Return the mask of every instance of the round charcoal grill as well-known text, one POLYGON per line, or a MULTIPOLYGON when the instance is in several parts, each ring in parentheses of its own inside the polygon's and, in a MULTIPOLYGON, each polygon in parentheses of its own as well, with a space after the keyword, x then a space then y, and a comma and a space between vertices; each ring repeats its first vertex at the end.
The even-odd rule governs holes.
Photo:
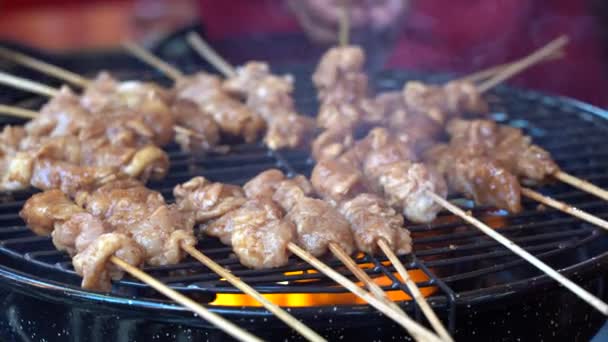
MULTIPOLYGON (((19 218, 18 212, 32 191, 24 191, 0 196, 0 298, 2 302, 0 333, 3 340, 21 341, 42 340, 106 341, 157 340, 179 341, 228 339, 225 335, 184 309, 168 301, 147 286, 129 278, 115 283, 111 294, 84 291, 67 255, 55 249, 50 238, 35 236, 19 218)), ((603 319, 600 314, 524 261, 451 214, 442 214, 434 224, 409 226, 414 238, 415 254, 402 258, 429 299, 431 304, 457 340, 587 339, 596 332, 603 319)), ((286 267, 268 270, 250 270, 240 265, 229 248, 210 237, 199 242, 198 248, 264 294, 271 294, 296 316, 331 340, 395 340, 409 339, 403 331, 372 308, 345 295, 345 291, 294 256, 286 267)), ((573 100, 501 86, 489 95, 494 120, 522 128, 551 153, 564 170, 608 188, 608 112, 573 100)), ((598 296, 605 298, 604 282, 608 261, 608 239, 603 232, 584 222, 527 200, 522 214, 511 215, 485 207, 476 207, 470 201, 452 198, 459 204, 531 252, 598 296)), ((229 154, 199 157, 180 152, 175 145, 167 147, 171 157, 171 169, 167 179, 149 185, 170 199, 173 186, 199 174, 215 181, 242 184, 263 170, 274 167, 291 174, 310 174, 313 164, 306 151, 270 151, 260 144, 234 146, 229 154)), ((195 299, 259 336, 271 340, 300 339, 266 311, 245 301, 238 291, 199 263, 187 259, 178 265, 144 268, 163 282, 195 299)), ((541 192, 608 219, 608 203, 557 182, 541 187, 541 192)), ((383 277, 383 287, 394 298, 403 299, 407 291, 385 258, 361 255, 356 259, 372 277, 383 277)), ((308 66, 277 71, 294 73, 298 82, 296 98, 302 113, 314 113, 317 105, 308 66)), ((386 71, 375 76, 374 81, 378 91, 399 89, 406 80, 420 77, 401 71, 386 71)), ((0 95, 3 103, 37 105, 44 99, 26 97, 20 93, 7 92, 0 95)), ((129 64, 126 72, 116 72, 124 77, 155 78, 129 64)), ((411 301, 402 301, 401 305, 422 323, 425 319, 411 301)), ((337 260, 327 259, 328 263, 345 275, 350 275, 337 260)), ((87 72, 92 74, 102 66, 117 71, 118 67, 96 65, 87 72)), ((432 82, 441 79, 424 77, 432 82)), ((184 69, 196 69, 191 64, 184 69)))

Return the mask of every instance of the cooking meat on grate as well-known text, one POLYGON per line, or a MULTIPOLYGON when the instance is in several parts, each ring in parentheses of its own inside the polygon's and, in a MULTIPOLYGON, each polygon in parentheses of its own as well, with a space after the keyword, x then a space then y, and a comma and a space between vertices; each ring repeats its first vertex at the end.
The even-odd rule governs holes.
POLYGON ((353 197, 362 192, 367 192, 368 188, 368 184, 359 168, 343 161, 339 160, 326 159, 317 162, 312 172, 311 182, 316 192, 323 198, 328 201, 340 202, 353 197))
POLYGON ((307 146, 314 134, 316 129, 315 120, 309 117, 297 114, 292 96, 293 90, 293 77, 289 75, 278 76, 271 73, 268 64, 256 61, 251 61, 237 68, 234 76, 227 78, 222 85, 228 92, 244 98, 246 106, 265 120, 268 129, 264 138, 265 145, 274 150, 286 148, 299 148, 307 146))
POLYGON ((167 153, 157 147, 150 145, 139 148, 126 146, 114 145, 104 137, 87 140, 82 140, 73 136, 60 136, 56 137, 27 137, 21 141, 20 151, 3 156, 2 182, 0 188, 11 190, 28 188, 30 185, 43 190, 58 188, 67 193, 72 194, 79 189, 86 189, 104 182, 110 177, 131 177, 143 180, 164 178, 168 170, 169 162, 167 153))
POLYGON ((367 96, 368 91, 367 76, 363 70, 365 62, 365 55, 362 49, 357 46, 339 46, 330 48, 322 57, 315 71, 312 76, 313 83, 317 89, 320 102, 328 102, 339 103, 343 102, 350 103, 367 96))
POLYGON ((280 170, 269 170, 262 173, 253 178, 245 185, 248 194, 258 197, 273 198, 287 212, 285 219, 293 223, 296 228, 296 243, 315 256, 326 254, 330 243, 334 243, 338 245, 349 254, 354 253, 354 245, 350 225, 338 211, 326 201, 309 197, 312 191, 312 186, 304 176, 297 176, 291 179, 286 179, 285 175, 280 170), (261 191, 253 191, 253 189, 261 189, 261 191))
POLYGON ((175 139, 183 151, 205 152, 215 147, 219 139, 219 126, 212 115, 201 110, 197 104, 188 99, 176 98, 173 90, 168 90, 152 83, 131 81, 121 82, 113 78, 107 72, 102 72, 86 89, 81 99, 82 105, 94 113, 114 112, 118 110, 123 112, 128 109, 142 113, 147 125, 152 126, 157 137, 154 143, 162 147, 170 142, 173 137, 174 126, 187 127, 187 130, 180 129, 176 130, 175 139))
POLYGON ((289 148, 291 149, 307 147, 314 136, 317 127, 314 119, 310 117, 293 113, 286 113, 286 114, 278 116, 268 123, 268 129, 264 138, 265 145, 274 150, 289 148))
POLYGON ((489 120, 472 120, 454 119, 447 124, 446 129, 451 138, 450 144, 466 150, 471 154, 483 155, 494 160, 497 164, 522 178, 537 181, 542 181, 559 170, 558 166, 547 151, 534 144, 529 136, 524 135, 521 129, 499 124, 489 120))
POLYGON ((412 241, 409 230, 405 229, 404 224, 403 216, 392 208, 383 198, 369 193, 362 193, 340 204, 339 209, 350 224, 357 250, 371 254, 378 254, 378 241, 381 239, 387 242, 390 248, 398 255, 407 254, 411 252, 412 248, 412 241))
POLYGON ((220 138, 220 128, 213 116, 205 112, 202 112, 196 104, 190 101, 182 100, 176 100, 173 104, 171 108, 176 123, 182 127, 187 127, 189 131, 177 130, 175 133, 175 140, 180 146, 183 151, 190 151, 196 153, 206 152, 214 149, 219 144, 220 138))
POLYGON ((197 223, 203 224, 209 221, 220 217, 228 212, 238 208, 243 205, 246 200, 245 194, 239 186, 214 182, 209 182, 205 177, 195 177, 184 183, 177 185, 173 190, 174 197, 179 210, 186 212, 193 212, 197 223))
POLYGON ((425 115, 440 124, 446 123, 449 119, 463 115, 465 113, 480 115, 486 114, 489 110, 487 104, 474 84, 466 81, 452 81, 440 86, 426 84, 416 81, 408 81, 403 88, 403 97, 407 110, 415 113, 425 115))
POLYGON ((326 129, 317 136, 313 141, 311 145, 311 153, 313 158, 317 161, 328 159, 335 159, 347 151, 354 143, 353 130, 351 127, 333 127, 326 129))
POLYGON ((336 202, 341 202, 351 198, 360 193, 372 191, 384 195, 390 205, 400 209, 409 220, 416 222, 429 222, 433 220, 441 208, 429 195, 429 191, 445 197, 447 192, 447 186, 444 180, 433 168, 421 163, 416 162, 417 157, 413 150, 408 145, 408 141, 401 137, 393 135, 384 128, 376 128, 371 130, 365 138, 356 142, 347 152, 340 156, 338 161, 320 161, 313 170, 312 183, 318 193, 327 198, 336 202))
POLYGON ((175 99, 193 101, 203 113, 213 116, 222 133, 229 136, 238 137, 242 137, 244 141, 250 143, 256 141, 265 127, 265 122, 260 116, 236 99, 230 96, 223 88, 221 79, 217 76, 201 72, 181 79, 174 85, 175 99))
POLYGON ((200 227, 206 234, 217 237, 225 244, 230 245, 242 264, 251 268, 270 268, 285 265, 288 261, 289 253, 286 245, 295 239, 295 226, 283 218, 283 211, 277 203, 268 198, 258 197, 246 201, 243 205, 200 227))
POLYGON ((482 156, 468 155, 462 149, 444 144, 439 144, 425 152, 425 160, 434 165, 446 178, 451 193, 460 194, 472 199, 478 204, 492 206, 516 213, 521 211, 520 185, 516 177, 507 170, 501 167, 490 159, 482 156))
POLYGON ((160 193, 146 188, 139 182, 132 180, 121 180, 106 184, 95 190, 77 192, 74 203, 58 190, 51 190, 35 195, 28 200, 20 214, 26 223, 38 234, 51 235, 57 249, 66 251, 72 255, 76 271, 83 276, 83 287, 108 290, 110 286, 110 279, 118 279, 123 273, 109 265, 108 258, 113 255, 123 258, 128 262, 137 266, 144 262, 151 265, 164 265, 178 263, 184 256, 182 244, 193 246, 197 243, 193 233, 194 218, 191 212, 181 212, 176 205, 168 205, 160 193))

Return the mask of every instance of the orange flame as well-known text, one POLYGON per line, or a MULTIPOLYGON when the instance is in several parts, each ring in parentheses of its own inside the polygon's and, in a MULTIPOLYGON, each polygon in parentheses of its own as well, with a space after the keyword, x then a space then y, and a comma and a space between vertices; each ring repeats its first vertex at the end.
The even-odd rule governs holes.
MULTIPOLYGON (((366 302, 350 292, 345 293, 292 293, 270 294, 262 294, 266 299, 280 306, 293 307, 324 306, 335 305, 358 304, 366 304, 366 302)), ((246 294, 227 294, 219 293, 214 301, 210 303, 211 305, 224 306, 245 306, 258 307, 262 305, 246 294)), ((391 290, 386 292, 390 299, 394 301, 398 301, 411 300, 410 296, 400 290, 391 290)), ((412 270, 408 272, 413 281, 418 282, 426 281, 429 279, 424 272, 417 270, 412 270)), ((389 285, 393 282, 386 276, 374 277, 374 281, 381 286, 389 285)), ((437 287, 426 287, 420 289, 423 295, 426 297, 437 291, 437 287)), ((285 275, 292 275, 303 274, 303 271, 285 273, 285 275)), ((359 267, 366 268, 373 267, 373 264, 363 264, 359 267)), ((300 280, 295 282, 299 283, 306 282, 313 282, 316 280, 300 280)), ((395 273, 395 277, 402 281, 401 277, 395 273)), ((317 273, 314 271, 308 271, 308 273, 317 273)), ((362 286, 361 282, 356 284, 362 286)))

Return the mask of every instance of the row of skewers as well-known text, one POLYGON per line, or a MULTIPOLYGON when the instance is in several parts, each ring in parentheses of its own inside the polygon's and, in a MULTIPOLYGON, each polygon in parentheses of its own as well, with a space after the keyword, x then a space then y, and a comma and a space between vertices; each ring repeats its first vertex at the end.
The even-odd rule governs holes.
MULTIPOLYGON (((198 218, 204 232, 220 237, 224 242, 232 244, 235 252, 243 263, 251 267, 265 267, 278 265, 286 260, 286 251, 289 250, 295 254, 308 257, 300 247, 304 247, 314 255, 322 255, 328 250, 337 255, 347 255, 356 248, 367 252, 376 253, 379 247, 386 252, 382 245, 388 246, 388 250, 407 254, 411 248, 409 236, 403 227, 402 218, 394 212, 394 207, 404 211, 408 219, 415 221, 430 221, 441 206, 458 213, 458 209, 445 200, 447 189, 465 194, 482 203, 486 202, 517 211, 517 196, 507 196, 507 200, 498 201, 493 197, 503 197, 486 190, 489 186, 485 182, 492 177, 481 178, 479 182, 475 184, 476 175, 459 175, 456 179, 441 183, 441 174, 434 173, 434 167, 445 163, 449 164, 459 161, 465 162, 473 156, 468 155, 460 160, 444 151, 452 151, 451 146, 467 146, 475 153, 473 157, 486 158, 497 151, 503 138, 493 140, 484 134, 494 137, 508 135, 496 133, 500 128, 486 130, 485 126, 492 126, 490 122, 453 121, 454 117, 463 111, 461 108, 445 111, 432 101, 443 101, 448 104, 460 104, 459 101, 445 100, 451 94, 444 89, 459 88, 454 86, 441 88, 428 87, 420 84, 407 85, 403 101, 400 94, 387 94, 377 97, 376 101, 358 101, 370 98, 365 92, 361 92, 363 83, 355 80, 363 80, 364 74, 361 69, 351 72, 352 56, 342 56, 340 49, 347 51, 356 51, 351 47, 341 47, 329 52, 322 61, 315 75, 315 82, 319 87, 319 92, 322 102, 322 107, 319 117, 319 126, 326 130, 317 137, 312 147, 319 162, 314 171, 311 184, 301 177, 288 180, 276 171, 268 171, 255 178, 241 190, 232 186, 220 184, 211 184, 205 179, 194 179, 175 189, 177 201, 175 206, 168 205, 140 184, 122 179, 135 177, 145 180, 161 168, 156 166, 145 172, 130 174, 120 167, 95 178, 94 182, 85 182, 86 186, 39 186, 38 183, 32 185, 49 191, 33 197, 31 201, 43 198, 35 197, 46 195, 60 196, 63 192, 58 192, 50 189, 60 188, 75 201, 71 204, 67 203, 72 200, 64 195, 65 208, 72 208, 73 212, 59 220, 52 219, 52 235, 57 230, 55 223, 62 227, 65 222, 77 216, 76 220, 93 219, 100 220, 97 231, 105 232, 107 225, 114 227, 124 224, 119 228, 109 228, 117 230, 115 234, 123 234, 126 242, 129 234, 140 236, 143 231, 158 235, 164 234, 165 238, 158 238, 162 245, 167 244, 178 248, 156 259, 149 258, 147 262, 170 262, 172 257, 183 258, 180 248, 187 251, 192 249, 195 240, 190 239, 192 219, 185 219, 176 212, 182 213, 187 206, 194 215, 214 215, 214 208, 197 209, 188 198, 186 188, 211 187, 218 198, 228 195, 230 205, 224 208, 225 200, 210 203, 221 203, 223 208, 232 209, 211 218, 198 218), (373 128, 365 139, 358 141, 354 140, 354 130, 359 126, 394 126, 380 121, 388 116, 378 115, 374 118, 366 108, 381 109, 383 114, 391 108, 397 107, 404 101, 409 105, 418 104, 421 109, 413 112, 419 114, 418 121, 424 122, 417 127, 430 126, 429 122, 443 129, 443 125, 457 128, 447 129, 454 132, 449 146, 432 147, 431 151, 439 150, 435 153, 424 153, 433 142, 432 135, 424 133, 424 129, 407 131, 407 136, 400 136, 381 128, 373 128), (123 191, 127 197, 137 193, 142 193, 143 204, 130 199, 122 202, 126 206, 133 204, 143 208, 149 204, 153 211, 147 211, 148 215, 154 214, 163 218, 164 222, 171 222, 173 227, 168 234, 162 229, 149 227, 141 223, 139 233, 133 234, 136 230, 123 223, 124 217, 105 216, 104 211, 90 213, 88 207, 105 208, 97 202, 110 199, 115 197, 114 191, 123 191), (306 219, 308 214, 323 218, 329 221, 342 222, 337 228, 328 230, 325 234, 335 234, 324 238, 325 245, 306 245, 309 240, 302 232, 311 234, 318 233, 312 224, 311 231, 300 227, 310 225, 306 219), (268 250, 279 253, 261 257, 256 251, 254 242, 263 241, 263 235, 279 232, 271 242, 276 247, 268 250), (406 174, 420 181, 414 183, 422 184, 417 191, 407 190, 405 199, 399 189, 404 182, 400 179, 406 174), (331 175, 345 168, 353 173, 348 177, 336 177, 332 183, 326 175, 331 175), (242 222, 239 217, 248 217, 246 225, 240 226, 235 223, 242 222), (179 237, 169 238, 175 231, 177 236, 185 233, 189 238, 179 237), (310 197, 314 191, 327 200, 310 197), (250 239, 252 232, 261 234, 259 239, 250 239), (323 143, 329 134, 334 140, 329 144, 323 143), (333 67, 327 60, 333 59, 326 56, 336 56, 333 67), (376 107, 382 98, 387 107, 376 107), (483 150, 475 151, 479 144, 486 146, 483 150), (252 220, 250 215, 258 215, 260 221, 252 220), (348 67, 344 68, 337 61, 345 61, 348 67), (113 196, 99 195, 107 191, 112 192, 113 196), (405 202, 418 204, 406 208, 405 202), (434 164, 430 167, 419 161, 425 161, 434 164), (352 182, 344 188, 344 181, 352 182), (334 123, 349 123, 341 126, 334 123), (320 210, 326 215, 317 215, 320 210), (290 222, 296 229, 288 227, 290 222), (259 226, 250 222, 260 222, 259 226), (369 208, 375 208, 370 214, 369 208), (413 97, 412 92, 419 95, 413 97), (124 192, 123 186, 129 190, 124 192), (432 157, 438 155, 442 157, 432 157)), ((260 70, 251 64, 236 70, 233 75, 241 75, 240 83, 232 79, 234 92, 237 99, 244 99, 248 106, 260 99, 250 94, 265 88, 256 88, 255 83, 246 83, 254 77, 248 78, 243 75, 253 75, 260 70)), ((290 122, 297 122, 302 119, 305 134, 300 135, 288 133, 289 137, 305 137, 285 146, 294 147, 311 138, 316 127, 307 117, 298 115, 286 110, 286 115, 276 114, 277 118, 291 117, 290 122)), ((133 264, 140 265, 144 254, 158 256, 152 253, 141 252, 142 244, 120 243, 116 242, 115 246, 126 249, 122 257, 133 264), (136 246, 140 246, 139 257, 136 246)), ((204 108, 204 115, 225 109, 224 113, 212 116, 216 123, 227 113, 234 113, 236 107, 204 101, 196 104, 199 110, 204 108)), ((231 130, 226 129, 222 132, 234 135, 243 134, 245 141, 252 139, 250 134, 254 129, 256 120, 244 120, 247 124, 231 130)), ((75 261, 75 267, 84 274, 87 267, 98 267, 107 263, 93 263, 85 256, 79 256, 75 261)), ((391 111, 392 124, 400 118, 409 124, 401 127, 407 127, 417 119, 406 121, 404 116, 411 115, 412 111, 407 111, 397 108, 391 111)), ((193 98, 224 99, 224 95, 199 96, 213 86, 198 90, 194 88, 190 89, 193 98)), ((138 137, 134 139, 123 139, 136 146, 147 146, 138 141, 145 141, 145 144, 155 144, 149 135, 142 138, 135 133, 128 132, 138 137)), ((58 236, 58 247, 73 253, 86 250, 90 245, 78 247, 62 243, 58 236)), ((377 307, 392 309, 386 312, 393 318, 399 315, 401 322, 407 322, 394 307, 388 304, 383 305, 373 300, 377 307)), ((267 102, 266 113, 277 113, 273 108, 282 108, 278 97, 273 97, 274 101, 267 102)), ((410 323, 404 323, 412 333, 422 339, 431 337, 423 330, 418 330, 410 323)), ((483 104, 479 96, 472 93, 478 101, 466 101, 467 111, 483 104)), ((45 157, 51 154, 46 150, 66 151, 60 147, 46 147, 36 155, 45 157)), ((102 283, 114 275, 116 270, 109 269, 101 279, 102 283)), ((473 92, 469 84, 460 84, 462 93, 473 92)), ((498 163, 493 168, 506 168, 502 166, 509 162, 490 160, 490 163, 498 163)), ((510 133, 517 137, 516 142, 526 141, 521 132, 510 133)), ((265 117, 260 113, 266 123, 278 122, 269 114, 265 117)), ((277 126, 284 130, 297 125, 288 125, 282 124, 277 126)), ((64 181, 63 176, 50 176, 46 178, 64 181)), ((318 259, 310 259, 315 267, 324 267, 317 263, 318 259)), ((372 292, 382 298, 383 294, 371 287, 372 292)), ((444 340, 448 338, 444 334, 433 324, 444 340)), ((90 242, 86 237, 89 233, 84 233, 82 240, 90 242)), ((26 218, 30 217, 25 207, 23 213, 26 218)), ((488 162, 484 161, 478 163, 485 168, 488 162)), ((109 253, 106 257, 114 258, 117 254, 109 253)), ((185 76, 179 75, 176 79, 178 83, 185 76)), ((138 101, 125 100, 129 105, 138 101)), ((285 82, 289 77, 277 77, 285 82)), ((275 80, 267 82, 271 84, 281 83, 275 80)), ((521 145, 527 148, 531 146, 528 139, 527 145, 521 145)), ((39 203, 29 208, 41 207, 39 203)), ((104 142, 116 140, 105 138, 104 142)), ((476 226, 482 222, 472 221, 476 226)), ((109 127, 105 132, 114 132, 109 127)), ((187 132, 191 133, 205 135, 200 132, 187 132)), ((266 142, 272 147, 270 143, 267 135, 266 142)), ((368 292, 364 298, 371 298, 368 292)), ((467 220, 475 220, 465 215, 467 220)), ((56 233, 59 237, 63 229, 56 233)), ((132 127, 126 124, 119 127, 132 127)), ((546 174, 555 174, 554 170, 546 174)), ((88 271, 87 275, 96 274, 88 271)), ((81 137, 79 128, 77 136, 81 137)), ((37 226, 33 222, 30 227, 37 226)), ((227 79, 224 84, 230 84, 227 79)), ((62 137, 66 135, 53 134, 62 137)), ((100 243, 106 245, 112 242, 100 243)), ((92 246, 92 251, 98 251, 92 246)), ((209 82, 217 85, 216 81, 209 82)), ((84 166, 89 167, 88 161, 84 166)), ((80 168, 82 164, 76 163, 80 168)))

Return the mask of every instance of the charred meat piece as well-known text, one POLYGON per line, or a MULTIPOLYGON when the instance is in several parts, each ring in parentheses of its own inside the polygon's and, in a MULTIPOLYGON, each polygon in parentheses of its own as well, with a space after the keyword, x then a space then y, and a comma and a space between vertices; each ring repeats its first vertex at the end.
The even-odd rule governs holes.
POLYGON ((404 226, 403 216, 397 212, 383 199, 373 194, 364 193, 358 195, 352 199, 342 203, 340 206, 340 211, 349 222, 353 233, 354 240, 358 250, 375 255, 379 251, 378 242, 381 239, 387 242, 391 249, 398 255, 411 253, 412 247, 412 242, 409 231, 404 226))
POLYGON ((202 177, 196 177, 186 182, 178 185, 174 188, 173 193, 178 207, 180 211, 193 213, 197 223, 205 223, 209 221, 220 217, 228 212, 238 208, 246 201, 245 194, 239 186, 211 182, 202 177))

